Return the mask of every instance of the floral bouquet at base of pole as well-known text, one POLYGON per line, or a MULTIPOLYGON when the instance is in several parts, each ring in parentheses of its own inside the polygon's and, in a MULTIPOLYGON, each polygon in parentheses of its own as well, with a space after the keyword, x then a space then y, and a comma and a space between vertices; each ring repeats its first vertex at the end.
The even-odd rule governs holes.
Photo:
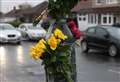
POLYGON ((52 33, 48 39, 48 40, 41 39, 37 44, 32 47, 31 46, 30 53, 31 57, 36 60, 40 60, 39 59, 43 60, 42 65, 44 65, 46 70, 48 74, 54 76, 55 79, 54 80, 54 82, 56 82, 55 80, 58 79, 62 81, 58 81, 60 82, 73 82, 71 78, 71 74, 70 74, 72 70, 71 68, 71 64, 70 64, 69 60, 71 45, 65 44, 65 41, 69 39, 68 36, 64 35, 62 31, 58 28, 56 28, 53 33, 52 33), (62 80, 61 79, 62 77, 62 80))

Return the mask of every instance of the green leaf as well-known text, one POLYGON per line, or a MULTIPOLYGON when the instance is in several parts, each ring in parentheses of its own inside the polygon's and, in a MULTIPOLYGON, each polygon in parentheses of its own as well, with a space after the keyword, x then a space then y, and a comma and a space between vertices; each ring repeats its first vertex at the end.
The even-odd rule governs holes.
POLYGON ((49 62, 56 62, 56 57, 53 53, 54 56, 51 57, 51 61, 49 62))
POLYGON ((64 45, 60 46, 60 48, 58 50, 58 51, 63 52, 65 52, 70 49, 71 46, 69 45, 64 45))

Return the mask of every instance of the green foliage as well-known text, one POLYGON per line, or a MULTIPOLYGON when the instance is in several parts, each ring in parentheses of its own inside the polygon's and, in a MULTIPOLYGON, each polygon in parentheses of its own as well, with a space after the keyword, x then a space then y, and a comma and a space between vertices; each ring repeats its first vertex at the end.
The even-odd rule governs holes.
POLYGON ((49 0, 49 6, 48 7, 50 16, 51 16, 55 18, 61 17, 65 17, 66 15, 70 15, 71 13, 71 9, 76 5, 79 0, 55 0, 57 1, 53 0, 49 0))
MULTIPOLYGON (((71 9, 76 5, 79 0, 48 0, 49 2, 48 8, 49 14, 48 12, 49 16, 50 16, 55 19, 58 19, 59 21, 59 18, 63 17, 61 18, 68 16, 72 15, 71 14, 71 9)), ((37 19, 33 21, 33 25, 37 25, 42 18, 43 15, 41 14, 37 19)))
POLYGON ((13 21, 8 23, 10 24, 17 28, 22 22, 17 20, 13 21))
POLYGON ((55 79, 56 77, 58 81, 58 78, 60 81, 62 77, 62 80, 65 80, 62 82, 66 81, 64 82, 72 82, 71 76, 70 72, 71 74, 72 68, 71 70, 71 65, 69 60, 70 56, 70 50, 71 46, 69 45, 59 45, 59 47, 55 50, 57 51, 52 52, 52 51, 48 53, 49 52, 44 53, 43 62, 42 64, 46 66, 45 67, 47 70, 48 74, 53 75, 55 79))

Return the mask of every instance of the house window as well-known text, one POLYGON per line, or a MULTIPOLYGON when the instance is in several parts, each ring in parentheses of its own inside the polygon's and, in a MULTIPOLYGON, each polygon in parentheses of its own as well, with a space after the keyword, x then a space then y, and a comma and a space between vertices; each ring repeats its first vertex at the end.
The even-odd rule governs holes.
POLYGON ((101 3, 101 0, 97 0, 97 3, 101 3))
POLYGON ((103 23, 107 23, 107 17, 103 17, 103 23))
POLYGON ((102 14, 101 17, 102 15, 101 20, 101 24, 104 25, 112 25, 114 22, 114 16, 111 14, 102 14))
POLYGON ((93 25, 93 15, 91 15, 91 22, 93 25))
POLYGON ((83 21, 86 21, 86 17, 83 17, 83 21))
POLYGON ((112 4, 117 3, 117 0, 106 0, 106 4, 112 4))
POLYGON ((96 24, 98 22, 97 19, 98 16, 95 14, 89 14, 88 17, 88 23, 92 24, 96 24))
POLYGON ((80 16, 79 19, 80 22, 82 20, 80 16))
POLYGON ((114 24, 118 23, 117 22, 117 20, 115 16, 114 18, 114 24))
POLYGON ((113 18, 109 17, 109 23, 113 22, 110 20, 113 18))
POLYGON ((99 4, 103 3, 103 0, 97 0, 96 3, 99 4))
POLYGON ((80 14, 79 17, 79 21, 86 21, 86 14, 80 14))

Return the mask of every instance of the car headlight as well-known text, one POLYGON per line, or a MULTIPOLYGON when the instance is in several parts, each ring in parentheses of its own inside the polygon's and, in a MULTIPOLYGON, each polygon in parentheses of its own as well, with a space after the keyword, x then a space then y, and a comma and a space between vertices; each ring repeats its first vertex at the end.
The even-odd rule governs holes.
POLYGON ((6 36, 2 34, 1 35, 0 33, 0 37, 3 38, 6 36))
POLYGON ((21 37, 21 33, 16 34, 20 37, 21 37))

